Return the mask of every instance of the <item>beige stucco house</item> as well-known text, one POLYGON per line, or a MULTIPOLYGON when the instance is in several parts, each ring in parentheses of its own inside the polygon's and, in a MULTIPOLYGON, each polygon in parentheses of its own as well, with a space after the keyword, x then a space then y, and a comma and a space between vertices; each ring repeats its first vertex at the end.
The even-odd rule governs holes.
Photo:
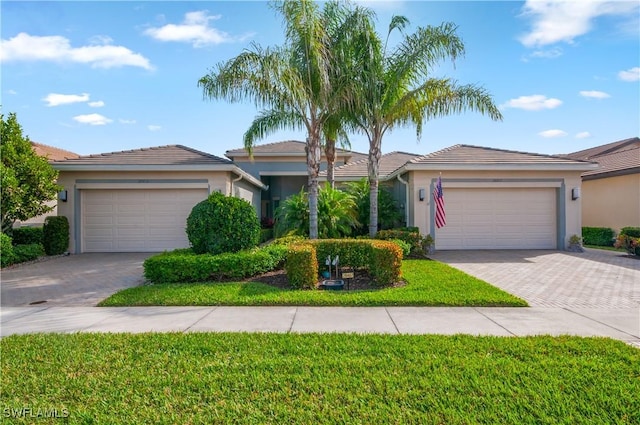
POLYGON ((60 171, 58 182, 63 188, 58 206, 58 214, 68 217, 70 228, 70 252, 153 252, 189 246, 185 230, 186 220, 193 206, 215 191, 245 199, 259 212, 261 191, 267 188, 261 182, 228 160, 180 145, 159 147, 93 155, 52 162, 53 167, 60 171))
POLYGON ((583 226, 590 227, 606 227, 618 232, 624 227, 640 227, 640 139, 635 137, 568 154, 569 158, 598 162, 598 169, 585 171, 582 175, 582 182, 583 226))
MULTIPOLYGON (((255 147, 252 159, 242 150, 226 151, 233 161, 178 145, 86 156, 51 163, 60 171, 59 183, 64 187, 63 197, 67 200, 59 203, 58 214, 68 216, 71 228, 71 252, 156 251, 188 246, 184 226, 191 208, 214 190, 251 202, 260 217, 272 213, 275 201, 298 191, 306 182, 306 162, 303 143, 288 141, 255 147)), ((422 233, 435 237, 436 249, 565 249, 571 236, 581 234, 581 174, 595 169, 597 165, 589 161, 557 156, 542 155, 466 145, 457 145, 423 156, 402 152, 383 155, 380 164, 380 183, 391 190, 405 217, 405 225, 418 227, 422 233), (447 225, 439 229, 435 228, 432 192, 438 176, 442 179, 447 225)), ((358 180, 367 176, 367 155, 342 150, 335 173, 336 183, 358 180)))
MULTIPOLYGON (((430 154, 409 159, 390 172, 383 158, 381 164, 381 182, 399 181, 406 189, 407 225, 418 227, 422 234, 430 234, 435 240, 435 248, 440 250, 491 249, 565 249, 571 236, 581 234, 581 198, 577 197, 581 184, 581 173, 595 169, 596 165, 590 162, 559 157, 465 145, 456 145, 430 154), (447 226, 436 228, 434 218, 435 209, 432 194, 438 177, 442 178, 447 226)), ((336 171, 336 176, 350 175, 352 179, 361 173, 346 172, 354 165, 347 165, 336 171)), ((390 159, 399 155, 395 152, 390 159)))

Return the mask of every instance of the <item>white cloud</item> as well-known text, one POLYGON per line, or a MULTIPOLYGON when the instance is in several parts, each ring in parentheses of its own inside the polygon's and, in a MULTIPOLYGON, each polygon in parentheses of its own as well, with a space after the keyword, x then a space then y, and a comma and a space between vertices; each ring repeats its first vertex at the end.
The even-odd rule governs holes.
POLYGON ((119 122, 122 124, 136 124, 136 120, 124 119, 119 119, 119 122))
POLYGON ((83 124, 96 125, 105 125, 112 122, 112 120, 99 114, 93 114, 79 115, 72 118, 76 121, 83 124))
POLYGON ((601 91, 580 91, 579 94, 584 97, 591 98, 599 99, 603 99, 611 97, 609 94, 601 91))
POLYGON ((582 139, 591 137, 591 135, 589 132, 585 131, 584 132, 580 132, 575 135, 575 138, 578 139, 582 139))
POLYGON ((216 20, 220 19, 221 15, 209 15, 208 11, 197 11, 186 13, 182 24, 167 24, 163 26, 149 28, 144 31, 144 34, 161 41, 170 42, 168 41, 190 43, 196 48, 208 45, 213 45, 243 40, 246 36, 237 38, 225 32, 210 26, 210 21, 216 20))
POLYGON ((598 17, 607 15, 628 17, 635 20, 640 4, 636 1, 614 1, 592 0, 573 1, 541 0, 527 0, 523 8, 523 16, 531 18, 532 26, 530 32, 524 35, 519 39, 525 47, 537 47, 560 42, 572 43, 575 38, 589 32, 592 28, 593 21, 598 17))
POLYGON ((84 93, 79 95, 73 94, 63 94, 51 93, 42 99, 42 100, 46 102, 49 107, 57 106, 66 104, 81 103, 87 102, 89 99, 89 93, 84 93))
POLYGON ((565 131, 557 129, 552 129, 550 130, 543 131, 539 133, 538 134, 538 135, 544 138, 551 138, 564 137, 568 134, 565 131))
POLYGON ((534 111, 546 109, 554 109, 562 104, 561 100, 554 98, 548 98, 543 95, 532 95, 530 96, 521 96, 515 99, 510 100, 501 106, 501 108, 514 108, 534 111))
POLYGON ((17 95, 18 93, 18 92, 12 89, 10 89, 9 91, 8 89, 8 94, 13 95, 17 95))
POLYGON ((162 129, 162 127, 158 125, 149 125, 147 126, 148 130, 153 132, 158 131, 162 129))
POLYGON ((555 47, 550 49, 544 50, 537 50, 533 52, 529 55, 530 57, 539 58, 544 58, 551 59, 556 58, 562 55, 563 54, 563 50, 559 47, 555 47))
POLYGON ((104 101, 95 101, 93 102, 89 102, 88 105, 90 107, 95 107, 93 108, 102 107, 105 105, 104 101))
MULTIPOLYGON (((62 36, 32 36, 23 32, 7 40, 2 39, 0 53, 0 61, 4 62, 13 61, 38 61, 71 62, 87 64, 94 68, 108 68, 128 66, 140 67, 149 70, 153 69, 148 59, 141 55, 133 52, 126 47, 111 45, 92 45, 77 47, 72 47, 69 40, 62 36)), ((102 37, 101 42, 110 42, 110 39, 102 37)))
POLYGON ((640 67, 635 67, 627 70, 621 71, 618 74, 619 79, 620 79, 624 81, 631 82, 640 81, 640 67))

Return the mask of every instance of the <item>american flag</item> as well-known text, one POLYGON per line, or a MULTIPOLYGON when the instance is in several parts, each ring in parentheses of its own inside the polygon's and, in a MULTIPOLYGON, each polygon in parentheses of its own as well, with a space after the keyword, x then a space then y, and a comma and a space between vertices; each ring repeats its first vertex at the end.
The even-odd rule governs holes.
POLYGON ((446 218, 444 202, 442 186, 441 181, 441 177, 438 177, 437 183, 434 189, 433 193, 433 197, 435 204, 435 222, 437 229, 445 226, 446 222, 446 218))

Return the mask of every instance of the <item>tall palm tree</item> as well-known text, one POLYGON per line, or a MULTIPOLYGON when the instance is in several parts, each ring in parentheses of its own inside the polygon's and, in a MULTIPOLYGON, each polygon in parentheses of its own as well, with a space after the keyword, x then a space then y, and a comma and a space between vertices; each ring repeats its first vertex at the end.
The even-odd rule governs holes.
POLYGON ((369 143, 369 156, 368 175, 370 187, 370 210, 369 233, 372 238, 377 231, 378 219, 378 187, 379 165, 383 135, 397 127, 415 126, 418 138, 421 136, 424 122, 431 119, 471 110, 487 115, 494 120, 501 120, 502 116, 490 95, 484 88, 474 85, 459 85, 456 81, 446 78, 437 78, 430 75, 432 68, 441 61, 449 59, 453 62, 464 54, 464 44, 456 33, 457 27, 451 23, 445 23, 437 27, 419 27, 414 34, 404 34, 404 28, 409 23, 405 17, 395 16, 391 20, 384 45, 379 37, 368 37, 369 44, 360 51, 365 53, 358 58, 360 72, 353 81, 360 93, 353 98, 359 101, 351 110, 351 123, 367 136, 369 143), (393 51, 387 52, 388 37, 396 30, 402 34, 402 40, 393 51))
POLYGON ((336 70, 336 57, 341 57, 343 53, 333 51, 332 35, 342 32, 342 38, 349 38, 346 34, 357 30, 358 15, 362 10, 337 1, 326 3, 321 13, 317 3, 310 0, 286 0, 272 3, 272 7, 283 17, 286 41, 285 46, 265 49, 256 44, 228 62, 219 64, 207 75, 201 78, 198 84, 203 90, 205 98, 214 99, 222 98, 232 102, 249 100, 254 102, 261 110, 244 135, 244 145, 250 154, 255 142, 279 130, 292 128, 306 131, 306 147, 309 199, 309 238, 318 238, 318 179, 321 157, 321 141, 325 123, 346 103, 346 97, 343 87, 347 85, 336 70))

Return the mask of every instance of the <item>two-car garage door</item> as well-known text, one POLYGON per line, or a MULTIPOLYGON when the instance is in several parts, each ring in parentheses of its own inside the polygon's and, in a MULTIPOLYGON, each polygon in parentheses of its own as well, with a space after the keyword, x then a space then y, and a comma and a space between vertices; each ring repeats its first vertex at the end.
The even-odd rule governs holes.
POLYGON ((187 218, 193 206, 207 197, 208 193, 207 189, 120 189, 116 190, 81 190, 81 252, 153 252, 190 246, 185 231, 187 218))
POLYGON ((436 249, 442 250, 461 249, 557 249, 557 237, 556 188, 445 188, 444 195, 447 225, 436 230, 436 249))

